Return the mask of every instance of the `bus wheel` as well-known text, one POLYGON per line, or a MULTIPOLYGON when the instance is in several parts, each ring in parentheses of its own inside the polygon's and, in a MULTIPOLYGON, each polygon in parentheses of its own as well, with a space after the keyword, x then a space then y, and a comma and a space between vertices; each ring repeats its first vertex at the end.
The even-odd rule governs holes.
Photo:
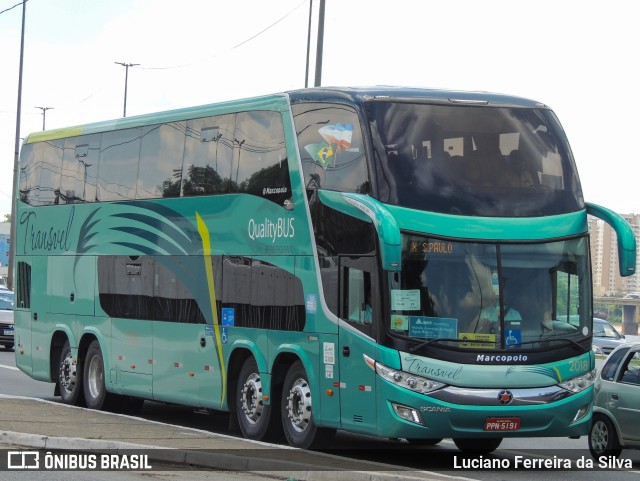
POLYGON ((273 409, 274 403, 264 404, 262 383, 256 360, 252 357, 248 357, 240 370, 235 398, 237 418, 243 437, 256 440, 271 439, 276 437, 279 424, 277 409, 273 409))
POLYGON ((301 362, 297 360, 289 369, 284 382, 281 408, 284 431, 289 445, 305 449, 320 449, 328 445, 332 440, 335 434, 335 429, 317 427, 314 421, 312 413, 312 396, 306 372, 301 362))
POLYGON ((592 456, 596 459, 604 455, 618 457, 622 451, 616 430, 611 420, 605 416, 597 414, 593 417, 592 424, 588 438, 588 445, 592 456))
POLYGON ((85 359, 84 368, 84 378, 83 380, 85 400, 88 408, 98 410, 106 409, 110 397, 106 390, 105 384, 104 367, 103 357, 99 342, 94 339, 89 346, 85 359))
POLYGON ((444 438, 429 438, 425 439, 419 438, 406 438, 409 443, 415 446, 431 446, 439 444, 443 439, 444 438))
POLYGON ((57 383, 62 400, 65 404, 74 405, 82 405, 82 400, 81 394, 82 392, 82 363, 78 360, 73 359, 68 339, 64 345, 61 352, 59 364, 59 370, 57 383))
POLYGON ((480 453, 486 454, 492 452, 497 449, 504 438, 462 438, 458 439, 454 438, 453 440, 455 445, 463 452, 480 453))
POLYGON ((127 396, 114 395, 111 392, 111 396, 117 397, 117 402, 114 411, 118 413, 132 415, 136 414, 143 408, 145 399, 127 396))

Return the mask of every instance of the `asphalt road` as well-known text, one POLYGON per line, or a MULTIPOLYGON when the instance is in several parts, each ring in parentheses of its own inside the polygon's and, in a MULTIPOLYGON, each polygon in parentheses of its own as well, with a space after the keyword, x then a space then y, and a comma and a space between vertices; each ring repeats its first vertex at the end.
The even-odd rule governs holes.
MULTIPOLYGON (((485 481, 543 479, 557 479, 558 469, 562 469, 566 459, 571 465, 572 470, 561 470, 563 481, 601 481, 605 471, 607 480, 637 480, 640 473, 640 451, 625 450, 621 458, 630 460, 633 466, 632 470, 619 471, 608 467, 604 470, 592 471, 580 468, 579 463, 590 460, 586 437, 576 440, 564 438, 507 439, 493 455, 484 457, 485 462, 508 464, 511 468, 518 463, 519 470, 490 469, 478 463, 467 464, 450 440, 445 440, 436 446, 416 449, 410 448, 404 441, 375 438, 340 432, 330 452, 336 454, 437 472, 485 481), (552 469, 546 468, 544 462, 551 463, 552 469), (534 458, 540 461, 525 461, 534 458)), ((192 428, 202 429, 228 434, 228 415, 221 413, 198 413, 187 407, 171 406, 162 403, 146 402, 140 416, 145 419, 192 428)), ((60 402, 60 398, 53 397, 53 385, 30 379, 15 367, 14 352, 0 351, 0 394, 30 397, 60 402)), ((0 480, 18 478, 3 478, 0 472, 0 480)))

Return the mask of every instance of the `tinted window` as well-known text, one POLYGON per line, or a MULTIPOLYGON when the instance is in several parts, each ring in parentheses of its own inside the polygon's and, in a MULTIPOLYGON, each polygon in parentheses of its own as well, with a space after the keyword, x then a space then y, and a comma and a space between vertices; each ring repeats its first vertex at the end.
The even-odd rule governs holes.
POLYGON ((98 173, 98 184, 97 201, 109 201, 135 199, 136 183, 138 172, 138 162, 140 151, 141 137, 150 131, 150 127, 113 131, 102 134, 100 157, 100 163, 98 173))
POLYGON ((48 205, 60 203, 60 187, 62 172, 62 164, 64 140, 53 140, 44 142, 39 145, 38 152, 40 156, 39 162, 41 167, 38 185, 38 200, 36 205, 48 205))
POLYGON ((286 200, 291 198, 291 190, 285 145, 284 132, 281 115, 277 112, 261 111, 238 113, 234 140, 235 148, 231 187, 232 191, 246 193, 264 198, 284 206, 286 200))
POLYGON ((23 144, 21 151, 19 177, 19 193, 21 201, 32 205, 36 199, 37 188, 39 177, 40 166, 36 161, 36 156, 39 144, 23 144))
POLYGON ((566 138, 553 113, 544 109, 537 109, 434 105, 393 102, 370 102, 367 107, 375 156, 378 196, 381 201, 412 208, 452 214, 487 216, 537 216, 578 211, 584 207, 579 180, 566 138))
POLYGON ((302 285, 300 279, 288 271, 267 262, 246 257, 237 257, 225 256, 223 261, 222 276, 223 281, 221 321, 222 325, 232 325, 238 327, 266 328, 293 331, 302 331, 305 323, 305 312, 302 285))
POLYGON ((18 262, 16 271, 17 275, 16 280, 15 303, 15 308, 23 308, 27 309, 31 307, 30 302, 31 276, 31 265, 24 262, 18 262))
POLYGON ((74 203, 87 201, 91 202, 95 200, 96 185, 100 146, 100 134, 90 135, 64 139, 63 170, 61 184, 60 203, 74 203))
POLYGON ((231 175, 232 155, 234 142, 235 114, 186 121, 186 134, 184 168, 182 174, 183 196, 211 195, 228 192, 231 175))
POLYGON ((141 140, 137 190, 136 198, 141 199, 180 196, 180 188, 182 173, 182 166, 185 138, 185 130, 186 126, 184 122, 176 122, 155 126, 144 135, 141 140))
POLYGON ((607 359, 601 371, 601 378, 608 380, 613 381, 618 366, 623 357, 627 354, 629 348, 621 348, 612 353, 607 359))
POLYGON ((58 140, 23 145, 22 150, 19 179, 20 196, 21 200, 32 205, 48 205, 60 203, 60 187, 62 171, 62 162, 64 141, 58 140))
POLYGON ((320 188, 348 192, 370 193, 365 153, 359 120, 355 110, 345 106, 328 104, 309 103, 296 105, 292 107, 304 174, 305 184, 309 190, 320 188))
POLYGON ((122 318, 165 321, 183 323, 205 323, 205 319, 195 299, 195 295, 191 289, 181 281, 176 272, 193 271, 203 262, 196 257, 178 256, 167 258, 155 258, 151 256, 130 257, 126 256, 101 256, 98 260, 98 277, 100 305, 107 315, 122 318), (171 263, 169 268, 162 263, 171 263))
POLYGON ((23 146, 19 183, 21 200, 32 205, 102 201, 109 201, 220 194, 235 192, 246 193, 264 198, 283 206, 292 207, 290 182, 281 113, 257 111, 176 122, 37 143, 23 146))
POLYGON ((620 382, 622 382, 636 385, 640 385, 640 353, 637 352, 629 354, 621 371, 621 375, 620 382))

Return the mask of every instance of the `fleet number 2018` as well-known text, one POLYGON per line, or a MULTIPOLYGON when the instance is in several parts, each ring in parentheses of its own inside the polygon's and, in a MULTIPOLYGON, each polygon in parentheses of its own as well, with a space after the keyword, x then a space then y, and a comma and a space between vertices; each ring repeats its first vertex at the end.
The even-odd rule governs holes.
POLYGON ((588 360, 573 360, 571 361, 570 362, 570 371, 573 372, 583 372, 588 371, 589 367, 589 363, 588 360))

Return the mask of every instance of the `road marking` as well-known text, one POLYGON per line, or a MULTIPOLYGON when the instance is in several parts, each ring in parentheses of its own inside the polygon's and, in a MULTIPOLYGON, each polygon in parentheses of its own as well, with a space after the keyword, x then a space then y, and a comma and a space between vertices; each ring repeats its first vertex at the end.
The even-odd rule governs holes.
POLYGON ((19 369, 17 367, 11 366, 0 364, 0 368, 11 369, 9 370, 14 370, 18 371, 19 369))

